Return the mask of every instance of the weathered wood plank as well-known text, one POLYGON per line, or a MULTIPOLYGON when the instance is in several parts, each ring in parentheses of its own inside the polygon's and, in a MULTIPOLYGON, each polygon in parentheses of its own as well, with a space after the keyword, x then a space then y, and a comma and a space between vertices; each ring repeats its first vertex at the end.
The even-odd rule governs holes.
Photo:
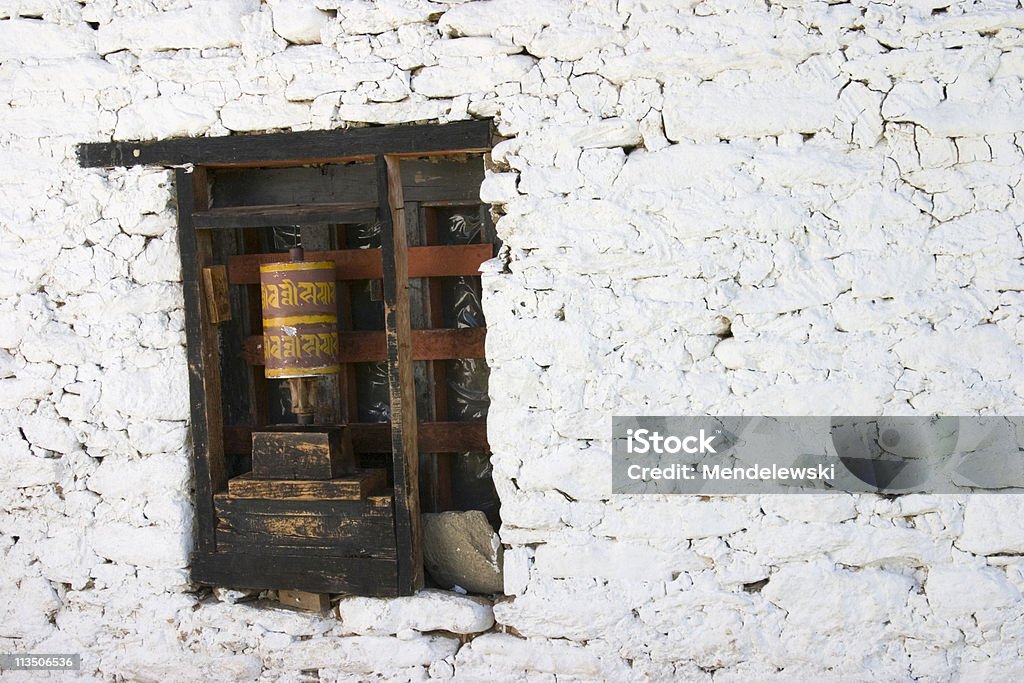
POLYGON ((250 514, 307 515, 313 514, 324 515, 338 515, 353 518, 369 517, 387 519, 393 518, 391 489, 383 489, 380 494, 370 496, 361 500, 333 500, 329 499, 299 500, 256 498, 236 498, 227 493, 216 494, 214 498, 216 509, 250 514))
POLYGON ((375 156, 382 154, 407 154, 467 151, 486 151, 491 148, 492 132, 490 119, 454 122, 442 125, 413 125, 381 126, 336 130, 254 135, 237 135, 203 138, 182 138, 148 142, 115 141, 108 143, 86 143, 78 145, 79 162, 82 167, 126 167, 144 165, 178 166, 188 164, 218 166, 271 164, 277 162, 295 166, 315 162, 375 156))
POLYGON ((454 158, 404 159, 401 164, 401 174, 403 190, 403 198, 406 203, 424 201, 457 204, 478 204, 480 187, 484 179, 484 166, 482 157, 477 155, 454 158))
POLYGON ((303 611, 318 613, 323 613, 330 609, 330 595, 325 593, 316 593, 304 591, 292 590, 279 590, 277 593, 277 600, 283 605, 296 608, 303 611))
MULTIPOLYGON (((479 275, 480 264, 493 257, 493 247, 487 243, 464 245, 416 247, 409 248, 408 277, 437 277, 467 275, 479 275)), ((344 249, 328 251, 306 251, 305 260, 330 260, 335 263, 336 277, 338 281, 382 279, 383 273, 380 249, 344 249)), ((259 264, 288 261, 287 254, 268 253, 233 256, 228 260, 228 274, 229 284, 236 285, 259 284, 259 264)))
POLYGON ((273 589, 287 589, 329 593, 350 593, 369 596, 392 597, 397 596, 397 563, 394 559, 333 557, 307 551, 290 551, 282 548, 278 553, 261 550, 252 553, 236 550, 226 553, 195 553, 192 558, 192 580, 197 584, 232 588, 260 590, 273 589))
POLYGON ((217 324, 231 319, 232 315, 227 278, 226 266, 221 265, 204 267, 202 271, 204 292, 207 303, 207 311, 210 323, 217 324))
POLYGON ((292 505, 282 508, 283 501, 271 500, 237 500, 218 495, 216 508, 218 549, 256 549, 266 547, 316 548, 321 553, 344 557, 395 557, 396 547, 391 509, 380 507, 370 501, 337 501, 329 508, 324 505, 312 505, 304 501, 290 501, 292 505))
POLYGON ((386 484, 386 472, 382 469, 366 469, 345 477, 327 480, 272 480, 256 479, 248 475, 244 475, 228 480, 228 496, 234 498, 295 500, 360 500, 385 488, 386 484))
POLYGON ((296 424, 295 428, 253 432, 252 465, 251 478, 270 480, 325 480, 337 478, 356 471, 350 436, 346 428, 338 427, 314 426, 302 428, 296 424))
POLYGON ((198 235, 191 222, 192 207, 208 205, 207 175, 203 169, 196 169, 191 174, 180 168, 176 173, 176 190, 179 209, 178 220, 178 241, 181 256, 190 398, 190 409, 196 496, 197 548, 208 553, 215 549, 213 494, 224 489, 227 480, 223 448, 223 428, 220 381, 220 363, 216 330, 207 322, 210 318, 207 300, 202 291, 201 274, 211 258, 212 247, 209 235, 198 235))
POLYGON ((327 164, 286 168, 222 168, 213 170, 213 206, 217 208, 264 204, 359 203, 377 203, 375 165, 371 159, 366 163, 327 164))
MULTIPOLYGON (((413 360, 439 360, 463 358, 483 358, 485 354, 486 328, 460 328, 456 329, 429 329, 412 331, 413 360)), ((359 331, 355 332, 339 332, 339 363, 350 363, 380 361, 387 358, 386 338, 384 331, 359 331)), ((265 364, 262 336, 253 335, 244 340, 242 356, 248 364, 261 366, 265 364)))
POLYGON ((388 376, 390 392, 391 424, 396 535, 398 547, 398 592, 404 596, 421 589, 424 583, 420 520, 416 402, 413 368, 410 312, 408 285, 408 254, 400 160, 382 155, 377 160, 382 226, 382 241, 385 324, 388 354, 388 376))
POLYGON ((237 228, 270 226, 282 224, 293 225, 323 223, 360 223, 374 220, 377 214, 376 205, 371 203, 349 203, 345 204, 314 204, 270 205, 218 208, 193 212, 193 223, 199 228, 237 228))

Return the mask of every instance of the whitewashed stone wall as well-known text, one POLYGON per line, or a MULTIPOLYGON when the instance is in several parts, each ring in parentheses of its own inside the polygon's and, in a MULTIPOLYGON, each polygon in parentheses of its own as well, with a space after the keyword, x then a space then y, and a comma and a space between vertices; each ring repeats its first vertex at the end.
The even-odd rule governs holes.
POLYGON ((0 0, 0 651, 83 652, 83 680, 309 680, 448 680, 1018 680, 1024 676, 1024 497, 611 498, 609 466, 611 414, 1024 413, 1024 131, 1024 11, 1015 0, 872 2, 693 0, 437 0, 0 0), (497 226, 506 247, 485 273, 495 475, 503 506, 507 598, 494 606, 437 592, 395 601, 346 599, 339 618, 325 619, 196 597, 186 582, 191 530, 185 358, 171 172, 159 169, 80 170, 73 155, 76 142, 458 119, 493 116, 503 135, 481 196, 502 214, 497 226))

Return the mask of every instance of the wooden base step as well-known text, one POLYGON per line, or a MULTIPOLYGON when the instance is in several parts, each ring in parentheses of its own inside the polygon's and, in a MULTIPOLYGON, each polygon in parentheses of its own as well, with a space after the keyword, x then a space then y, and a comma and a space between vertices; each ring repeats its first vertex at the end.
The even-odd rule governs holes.
POLYGON ((236 477, 228 481, 228 497, 242 499, 311 500, 361 500, 373 495, 386 487, 386 471, 382 469, 364 469, 343 478, 316 480, 257 479, 248 474, 236 477))

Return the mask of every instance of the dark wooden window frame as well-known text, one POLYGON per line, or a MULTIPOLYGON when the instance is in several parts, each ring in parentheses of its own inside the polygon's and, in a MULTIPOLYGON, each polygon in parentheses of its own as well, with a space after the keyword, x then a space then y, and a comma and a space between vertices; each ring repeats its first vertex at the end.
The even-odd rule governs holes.
MULTIPOLYGON (((210 229, 233 226, 239 216, 210 210, 208 171, 225 167, 262 168, 373 161, 376 167, 379 217, 383 225, 381 255, 384 286, 385 332, 391 412, 390 445, 394 471, 394 521, 397 567, 390 575, 395 583, 377 581, 372 567, 354 571, 348 566, 325 567, 315 559, 298 568, 307 573, 302 589, 323 592, 345 591, 373 595, 409 595, 420 589, 424 582, 419 511, 419 448, 434 450, 431 433, 418 433, 413 368, 414 333, 411 329, 408 284, 410 263, 407 257, 404 202, 399 168, 403 157, 486 153, 493 145, 493 126, 489 119, 438 125, 383 126, 357 129, 137 142, 84 143, 77 148, 82 167, 176 166, 176 187, 190 389, 196 517, 195 549, 192 559, 192 579, 200 584, 260 588, 287 588, 295 566, 284 570, 271 561, 253 567, 253 557, 217 551, 214 495, 227 487, 224 447, 225 432, 221 412, 221 385, 217 330, 209 321, 216 318, 201 281, 212 256, 210 229)), ((359 207, 307 207, 309 220, 329 221, 332 210, 351 212, 359 207)), ((474 425, 467 432, 484 451, 487 447, 485 425, 474 425)), ((285 211, 293 219, 295 207, 274 207, 268 211, 285 211)), ((386 431, 366 438, 385 441, 386 431)))

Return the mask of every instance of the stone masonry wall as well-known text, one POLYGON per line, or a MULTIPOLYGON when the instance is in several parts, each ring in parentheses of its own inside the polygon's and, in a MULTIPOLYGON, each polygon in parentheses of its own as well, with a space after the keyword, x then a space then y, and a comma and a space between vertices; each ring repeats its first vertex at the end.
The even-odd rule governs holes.
POLYGON ((1024 11, 1020 2, 723 0, 311 0, 0 0, 0 652, 83 652, 82 680, 535 680, 1020 680, 1024 675, 1024 498, 1010 496, 620 497, 609 496, 611 414, 1020 414, 1024 408, 1024 11), (501 496, 507 597, 494 605, 437 591, 399 600, 344 599, 339 618, 321 618, 198 596, 186 581, 191 529, 187 383, 171 170, 82 170, 73 154, 76 142, 311 129, 493 116, 506 140, 496 147, 481 199, 494 204, 504 250, 484 273, 492 404, 489 421, 496 485, 501 496))

